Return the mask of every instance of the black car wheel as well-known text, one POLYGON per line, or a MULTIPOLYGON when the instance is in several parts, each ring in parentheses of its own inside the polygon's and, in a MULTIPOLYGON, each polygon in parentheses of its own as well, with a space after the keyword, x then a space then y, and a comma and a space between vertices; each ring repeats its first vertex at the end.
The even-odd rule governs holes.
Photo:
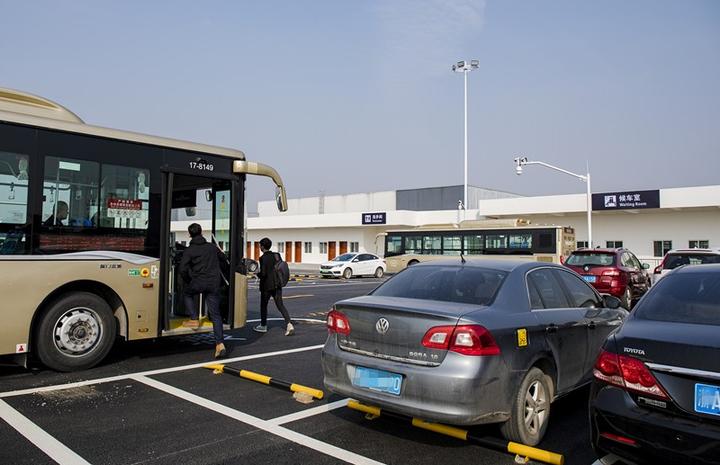
POLYGON ((39 324, 35 337, 38 356, 43 364, 52 369, 59 371, 72 371, 90 368, 104 359, 114 344, 117 331, 116 322, 111 309, 107 302, 95 294, 86 292, 75 292, 60 297, 48 307, 39 324))
POLYGON ((550 406, 552 398, 552 383, 547 375, 537 368, 533 367, 527 373, 521 384, 513 404, 510 419, 501 426, 501 432, 506 439, 528 445, 533 446, 539 443, 543 437, 547 428, 550 412, 550 406))
POLYGON ((632 303, 632 299, 630 287, 628 286, 625 291, 622 298, 621 297, 622 306, 629 311, 631 309, 632 303))

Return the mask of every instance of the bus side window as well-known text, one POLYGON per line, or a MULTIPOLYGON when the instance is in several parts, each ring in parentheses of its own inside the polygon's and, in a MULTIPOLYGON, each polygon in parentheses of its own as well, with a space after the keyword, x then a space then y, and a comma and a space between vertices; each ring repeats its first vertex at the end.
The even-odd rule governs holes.
POLYGON ((66 158, 59 158, 48 156, 45 161, 43 193, 42 224, 46 227, 60 227, 69 226, 82 228, 92 226, 91 219, 97 207, 97 201, 99 170, 99 163, 66 158))
POLYGON ((149 179, 149 174, 148 170, 116 165, 102 164, 101 196, 99 212, 95 212, 95 216, 99 221, 99 226, 120 229, 137 229, 144 230, 148 228, 149 196, 149 188, 147 184, 149 179))

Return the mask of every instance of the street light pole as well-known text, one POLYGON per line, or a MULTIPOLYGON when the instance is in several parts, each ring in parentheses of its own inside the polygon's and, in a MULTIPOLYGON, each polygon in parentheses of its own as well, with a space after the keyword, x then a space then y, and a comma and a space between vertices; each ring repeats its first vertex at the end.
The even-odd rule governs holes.
POLYGON ((463 219, 465 219, 465 215, 468 203, 468 84, 468 73, 473 69, 477 69, 479 66, 479 60, 472 60, 468 61, 459 61, 451 67, 454 72, 462 72, 464 75, 464 162, 463 207, 463 219))
POLYGON ((525 157, 518 157, 514 159, 516 166, 516 174, 520 176, 523 172, 523 166, 528 165, 539 165, 570 175, 579 179, 586 183, 587 188, 586 193, 587 222, 588 236, 588 247, 593 248, 592 235, 592 219, 591 215, 592 211, 592 202, 591 179, 589 169, 589 164, 586 164, 587 173, 584 175, 577 174, 549 164, 541 161, 530 161, 525 157))

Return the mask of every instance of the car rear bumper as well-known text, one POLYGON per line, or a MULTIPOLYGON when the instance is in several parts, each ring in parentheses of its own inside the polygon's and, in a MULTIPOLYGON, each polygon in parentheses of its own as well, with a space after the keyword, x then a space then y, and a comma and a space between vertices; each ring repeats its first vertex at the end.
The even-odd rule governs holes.
POLYGON ((595 381, 591 390, 589 412, 591 428, 591 438, 593 446, 598 453, 611 453, 634 463, 720 464, 720 423, 685 417, 681 417, 638 406, 627 391, 595 381), (600 433, 608 433, 635 440, 635 445, 626 444, 602 437, 600 433))
POLYGON ((322 352, 322 363, 325 386, 332 392, 398 413, 431 421, 460 425, 466 425, 503 422, 509 418, 511 404, 517 385, 506 381, 512 377, 519 378, 520 374, 508 372, 500 356, 471 357, 449 352, 440 366, 432 367, 409 364, 360 355, 338 349, 336 335, 330 335, 322 352), (357 365, 401 374, 403 378, 400 396, 357 387, 352 384, 352 375, 357 365))

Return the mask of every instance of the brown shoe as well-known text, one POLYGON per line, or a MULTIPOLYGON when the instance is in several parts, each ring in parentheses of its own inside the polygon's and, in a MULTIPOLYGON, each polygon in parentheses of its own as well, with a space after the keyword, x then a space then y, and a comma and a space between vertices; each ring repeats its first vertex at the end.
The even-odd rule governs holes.
POLYGON ((182 327, 184 328, 197 329, 199 328, 200 324, 199 320, 194 320, 190 319, 192 320, 187 320, 182 323, 182 327))
POLYGON ((219 343, 221 344, 216 344, 215 353, 215 358, 218 359, 226 357, 227 353, 226 349, 223 343, 219 343))

